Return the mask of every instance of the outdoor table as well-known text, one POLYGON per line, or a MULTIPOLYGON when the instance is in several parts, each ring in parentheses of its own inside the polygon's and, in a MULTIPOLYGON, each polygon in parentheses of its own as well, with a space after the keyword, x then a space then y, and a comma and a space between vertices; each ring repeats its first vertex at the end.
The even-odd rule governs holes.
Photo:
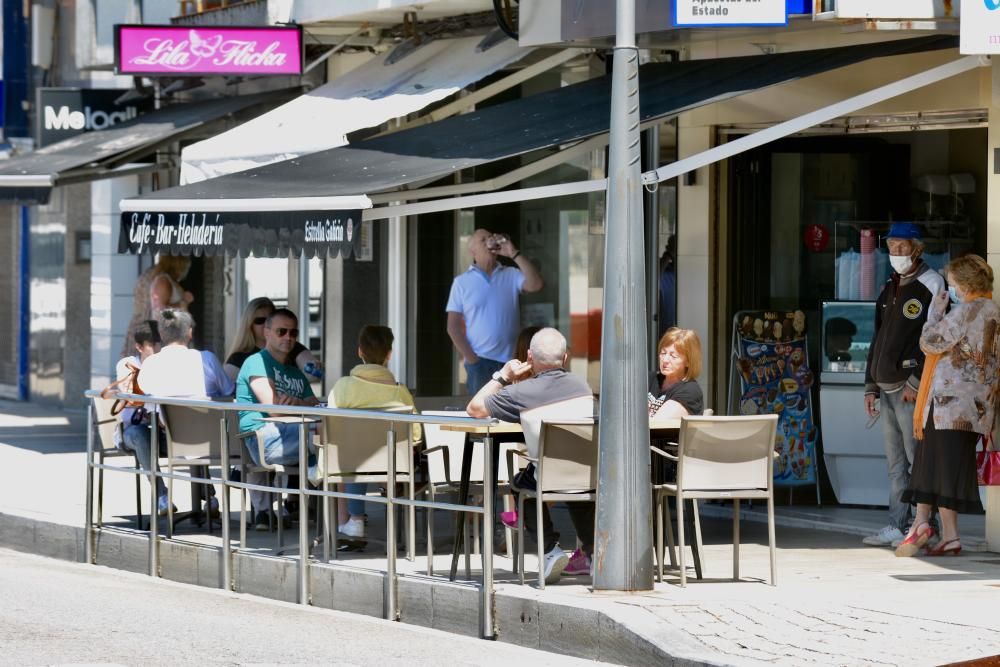
MULTIPOLYGON (((520 423, 501 422, 491 426, 479 425, 449 424, 440 425, 443 431, 461 432, 466 434, 463 450, 459 488, 459 502, 464 503, 468 495, 470 480, 473 449, 473 436, 514 435, 524 433, 520 423)), ((456 577, 461 548, 463 542, 465 522, 458 516, 449 577, 449 581, 454 581, 456 577)), ((657 419, 649 421, 650 434, 670 430, 679 430, 681 419, 657 419)), ((499 447, 494 443, 493 452, 494 464, 492 468, 494 481, 496 478, 499 455, 499 447)), ((485 511, 492 511, 491 507, 485 511)), ((696 562, 700 563, 696 556, 696 562)))

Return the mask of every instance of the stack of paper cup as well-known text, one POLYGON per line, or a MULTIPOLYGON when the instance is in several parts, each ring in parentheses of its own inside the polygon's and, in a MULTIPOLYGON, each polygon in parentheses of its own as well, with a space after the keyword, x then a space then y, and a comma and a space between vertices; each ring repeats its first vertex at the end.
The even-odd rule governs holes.
POLYGON ((861 281, 861 300, 872 300, 876 299, 875 286, 876 258, 875 251, 876 237, 874 231, 869 228, 863 228, 860 233, 860 250, 861 260, 860 265, 861 281))

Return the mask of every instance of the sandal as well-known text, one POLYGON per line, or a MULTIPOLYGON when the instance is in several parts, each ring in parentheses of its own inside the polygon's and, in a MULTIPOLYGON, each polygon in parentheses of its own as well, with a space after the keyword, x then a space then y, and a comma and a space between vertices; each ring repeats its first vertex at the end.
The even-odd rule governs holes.
POLYGON ((923 548, 935 533, 933 528, 927 522, 923 522, 898 545, 895 551, 896 557, 913 557, 923 548))
POLYGON ((934 547, 926 549, 926 555, 935 557, 940 556, 957 556, 961 553, 962 547, 961 543, 959 539, 945 541, 943 540, 934 547))

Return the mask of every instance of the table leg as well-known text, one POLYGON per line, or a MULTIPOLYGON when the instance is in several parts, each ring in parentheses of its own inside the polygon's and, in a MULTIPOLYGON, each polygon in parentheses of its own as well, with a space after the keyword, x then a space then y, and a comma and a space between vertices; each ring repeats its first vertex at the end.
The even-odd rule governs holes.
MULTIPOLYGON (((473 448, 471 437, 467 434, 465 438, 461 468, 458 504, 465 504, 468 498, 473 448)), ((454 581, 457 575, 458 562, 464 539, 464 531, 465 517, 464 513, 457 513, 456 518, 456 524, 449 580, 454 581)))

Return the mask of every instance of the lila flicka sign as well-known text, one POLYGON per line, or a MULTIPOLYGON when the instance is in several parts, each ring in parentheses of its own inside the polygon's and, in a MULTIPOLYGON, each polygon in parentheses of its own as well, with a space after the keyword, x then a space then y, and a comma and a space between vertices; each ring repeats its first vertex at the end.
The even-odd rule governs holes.
POLYGON ((300 26, 254 27, 130 25, 117 25, 115 35, 116 70, 118 74, 152 76, 220 75, 297 75, 302 73, 303 63, 302 30, 300 26))

